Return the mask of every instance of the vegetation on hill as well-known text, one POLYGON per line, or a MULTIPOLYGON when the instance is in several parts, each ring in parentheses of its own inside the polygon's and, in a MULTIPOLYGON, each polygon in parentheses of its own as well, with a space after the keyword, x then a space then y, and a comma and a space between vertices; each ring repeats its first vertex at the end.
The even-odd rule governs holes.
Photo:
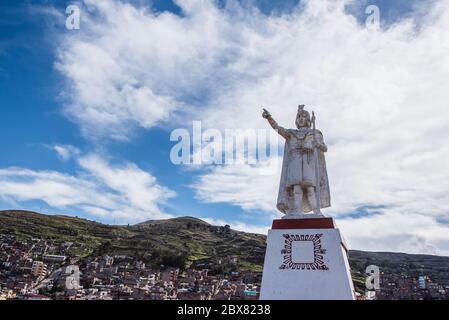
POLYGON ((205 265, 216 265, 218 261, 226 262, 232 255, 239 259, 239 268, 261 271, 265 246, 265 235, 251 234, 232 230, 227 226, 213 226, 197 218, 187 217, 145 222, 136 225, 124 226, 112 226, 74 217, 60 216, 49 216, 31 212, 21 211, 0 211, 0 234, 15 235, 18 239, 35 238, 49 239, 62 242, 72 242, 84 245, 80 256, 85 257, 91 255, 126 255, 133 256, 152 266, 157 267, 164 265, 179 267, 188 267, 193 263, 205 265))
MULTIPOLYGON (((155 220, 128 226, 116 226, 103 224, 75 217, 59 216, 51 216, 25 211, 0 211, 0 234, 15 235, 18 239, 37 238, 50 239, 62 242, 73 242, 81 245, 74 253, 82 258, 92 255, 130 255, 154 267, 167 266, 183 267, 195 266, 212 268, 213 272, 229 272, 230 264, 226 263, 230 258, 237 259, 239 270, 261 271, 264 257, 266 236, 262 235, 246 233, 233 230, 226 226, 213 226, 199 219, 191 217, 184 217, 165 220, 155 220)), ((449 257, 380 252, 366 252, 353 250, 349 255, 355 286, 362 291, 364 287, 364 270, 369 264, 378 265, 383 273, 416 277, 425 274, 442 284, 449 285, 449 257)))

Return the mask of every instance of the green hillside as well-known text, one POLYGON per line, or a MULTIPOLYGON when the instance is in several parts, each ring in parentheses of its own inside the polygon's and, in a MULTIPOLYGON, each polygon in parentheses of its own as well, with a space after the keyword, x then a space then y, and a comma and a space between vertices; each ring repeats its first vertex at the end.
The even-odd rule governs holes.
POLYGON ((241 268, 261 271, 265 246, 265 236, 235 231, 223 226, 213 226, 197 218, 185 217, 166 220, 151 221, 129 226, 111 226, 74 217, 58 216, 49 216, 31 212, 19 211, 0 211, 0 234, 14 235, 20 239, 33 238, 44 238, 63 242, 67 241, 82 244, 82 250, 76 253, 82 257, 97 254, 132 255, 156 267, 161 264, 175 266, 189 266, 193 263, 210 263, 215 265, 217 260, 224 260, 230 256, 238 256, 241 268))
MULTIPOLYGON (((206 265, 217 266, 217 261, 224 261, 231 256, 236 256, 239 260, 239 268, 261 272, 265 249, 265 236, 235 231, 225 226, 213 226, 197 218, 188 217, 151 221, 129 226, 112 226, 74 217, 60 216, 49 216, 31 212, 19 211, 0 211, 0 234, 13 235, 20 239, 33 238, 53 239, 57 242, 76 242, 73 254, 82 256, 109 254, 134 256, 152 266, 157 267, 164 265, 183 267, 194 265, 206 265)), ((364 269, 371 264, 379 266, 384 273, 411 276, 428 275, 441 284, 449 285, 449 257, 443 257, 427 255, 414 255, 398 253, 350 251, 349 256, 355 284, 359 288, 364 288, 364 269)))

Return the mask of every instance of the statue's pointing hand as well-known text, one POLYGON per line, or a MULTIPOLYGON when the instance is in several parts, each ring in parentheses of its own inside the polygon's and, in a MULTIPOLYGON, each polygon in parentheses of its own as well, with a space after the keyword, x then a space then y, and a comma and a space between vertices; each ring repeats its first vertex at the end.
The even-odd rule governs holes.
POLYGON ((271 116, 271 115, 267 110, 263 108, 263 110, 262 117, 266 119, 270 118, 271 116))

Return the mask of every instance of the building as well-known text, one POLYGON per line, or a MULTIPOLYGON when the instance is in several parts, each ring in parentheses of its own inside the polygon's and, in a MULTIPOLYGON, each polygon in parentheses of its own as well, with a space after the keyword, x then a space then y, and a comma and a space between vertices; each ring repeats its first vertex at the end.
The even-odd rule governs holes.
POLYGON ((64 262, 66 260, 66 256, 60 255, 44 255, 43 258, 43 260, 47 262, 60 263, 64 262))
POLYGON ((31 269, 31 273, 36 276, 45 276, 47 271, 47 266, 41 261, 34 261, 31 269))
POLYGON ((419 276, 418 280, 419 288, 423 290, 426 289, 426 277, 424 276, 419 276))

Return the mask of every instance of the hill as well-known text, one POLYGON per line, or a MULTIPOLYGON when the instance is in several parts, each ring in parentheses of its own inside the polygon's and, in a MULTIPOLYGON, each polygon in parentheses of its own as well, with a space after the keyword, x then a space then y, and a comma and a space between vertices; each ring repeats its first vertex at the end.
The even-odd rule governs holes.
POLYGON ((218 260, 223 260, 231 256, 235 256, 239 258, 241 268, 261 271, 265 246, 265 236, 236 231, 224 226, 213 226, 197 218, 185 217, 165 220, 149 221, 135 225, 125 226, 107 225, 75 217, 42 215, 34 212, 18 211, 0 211, 0 234, 13 235, 20 239, 33 238, 41 238, 64 242, 73 242, 81 245, 74 254, 84 257, 94 254, 99 255, 103 254, 126 255, 134 256, 157 268, 161 264, 180 267, 189 266, 193 263, 214 264, 218 260))
MULTIPOLYGON (((240 270, 261 271, 264 257, 266 236, 257 234, 252 234, 233 230, 226 226, 214 226, 197 218, 185 217, 163 220, 153 220, 134 225, 122 226, 108 225, 75 217, 48 215, 24 211, 0 211, 0 234, 13 235, 20 239, 35 238, 51 239, 56 241, 77 243, 72 253, 82 258, 92 255, 128 255, 133 256, 155 267, 162 265, 181 267, 202 266, 217 267, 217 260, 225 261, 230 257, 238 257, 240 270)), ((361 289, 364 285, 364 271, 367 265, 378 265, 383 273, 410 276, 428 275, 433 279, 444 285, 449 285, 449 257, 382 252, 368 252, 351 250, 349 256, 355 284, 361 289)))

